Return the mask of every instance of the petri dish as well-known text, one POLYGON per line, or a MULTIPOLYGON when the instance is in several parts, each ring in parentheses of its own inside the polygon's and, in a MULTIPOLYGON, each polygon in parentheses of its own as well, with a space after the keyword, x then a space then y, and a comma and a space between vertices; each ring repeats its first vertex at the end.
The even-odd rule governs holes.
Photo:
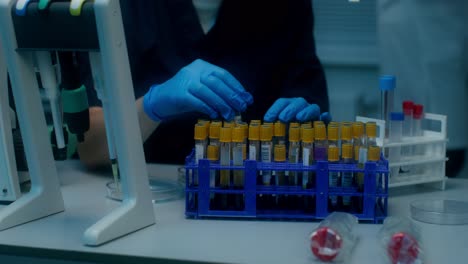
POLYGON ((421 200, 413 201, 410 206, 411 217, 415 220, 427 223, 445 225, 457 225, 468 224, 468 202, 464 201, 450 200, 446 200, 443 199, 439 200, 421 200))
MULTIPOLYGON (((149 186, 153 203, 161 203, 181 199, 184 195, 185 173, 185 169, 182 167, 178 169, 178 177, 176 181, 171 181, 164 179, 165 180, 150 178, 149 181, 149 186)), ((111 181, 106 184, 107 190, 107 198, 118 201, 122 201, 122 195, 121 191, 117 187, 115 181, 111 181)))

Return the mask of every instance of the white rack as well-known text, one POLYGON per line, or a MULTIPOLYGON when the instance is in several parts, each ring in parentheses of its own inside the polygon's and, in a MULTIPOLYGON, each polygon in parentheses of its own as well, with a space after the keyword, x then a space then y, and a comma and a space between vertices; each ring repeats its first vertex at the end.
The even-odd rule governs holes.
POLYGON ((417 155, 405 157, 398 161, 389 163, 390 172, 389 187, 395 187, 419 184, 430 184, 443 190, 445 189, 445 164, 447 160, 446 153, 446 145, 448 141, 447 136, 447 117, 442 115, 427 113, 423 116, 423 120, 427 120, 436 125, 429 130, 423 130, 423 136, 407 137, 403 137, 401 142, 394 142, 390 143, 387 139, 384 139, 385 121, 377 119, 356 116, 356 121, 368 122, 372 121, 376 122, 379 129, 379 134, 377 142, 383 149, 385 154, 389 148, 404 147, 408 147, 413 149, 417 149, 417 155))

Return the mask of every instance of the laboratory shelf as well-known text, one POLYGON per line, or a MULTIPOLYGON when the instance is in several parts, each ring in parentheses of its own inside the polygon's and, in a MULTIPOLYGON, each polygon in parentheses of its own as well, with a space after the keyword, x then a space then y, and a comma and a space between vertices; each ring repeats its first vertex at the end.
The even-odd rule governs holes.
MULTIPOLYGON (((303 166, 302 163, 274 162, 268 163, 251 160, 245 160, 242 166, 222 166, 217 162, 201 159, 197 165, 194 161, 194 152, 186 158, 186 189, 186 206, 185 211, 186 217, 196 219, 230 218, 251 219, 300 220, 310 221, 323 219, 333 211, 345 211, 353 214, 363 221, 375 223, 379 223, 387 216, 388 184, 389 171, 388 162, 383 157, 377 162, 367 162, 363 165, 352 164, 331 163, 324 161, 318 161, 311 166, 303 166), (281 186, 273 185, 265 186, 260 184, 262 175, 265 171, 276 172, 288 172, 290 178, 292 171, 297 178, 298 185, 281 186), (336 172, 351 172, 355 175, 352 185, 347 187, 335 186, 329 186, 329 175, 336 172), (234 176, 230 174, 230 185, 223 188, 219 187, 219 172, 230 173, 239 170, 243 170, 243 182, 242 187, 233 185, 234 176), (307 188, 303 188, 301 179, 304 172, 314 180, 308 183, 307 188), (357 186, 357 173, 363 180, 363 185, 357 186), (332 205, 331 197, 337 197, 338 202, 332 205), (348 198, 349 204, 343 204, 344 197, 348 198)), ((278 176, 272 173, 273 177, 278 176)))

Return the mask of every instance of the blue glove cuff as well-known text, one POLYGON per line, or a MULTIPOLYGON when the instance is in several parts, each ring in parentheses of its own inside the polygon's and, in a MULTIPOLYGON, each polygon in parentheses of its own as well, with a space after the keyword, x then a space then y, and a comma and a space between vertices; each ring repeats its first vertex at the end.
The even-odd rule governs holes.
POLYGON ((148 92, 144 95, 143 102, 143 109, 147 116, 154 121, 157 122, 161 121, 163 119, 154 112, 153 109, 151 102, 152 91, 155 86, 152 86, 148 92))

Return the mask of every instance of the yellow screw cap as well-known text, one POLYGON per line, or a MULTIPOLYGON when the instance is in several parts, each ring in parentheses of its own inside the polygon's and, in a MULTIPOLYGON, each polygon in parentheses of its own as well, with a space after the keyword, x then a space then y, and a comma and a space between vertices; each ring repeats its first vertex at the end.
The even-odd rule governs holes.
POLYGON ((314 141, 314 128, 309 128, 305 127, 307 128, 302 128, 302 141, 305 143, 313 143, 314 141))
POLYGON ((272 126, 268 125, 261 125, 260 128, 260 140, 263 141, 271 141, 272 139, 272 126))
POLYGON ((363 135, 364 131, 364 124, 361 122, 354 122, 352 126, 353 134, 354 138, 359 138, 363 135))
POLYGON ((315 140, 326 140, 326 128, 324 124, 317 124, 314 129, 315 131, 315 140))
POLYGON ((339 133, 338 128, 339 128, 336 124, 334 125, 330 125, 332 124, 328 125, 328 140, 338 141, 338 135, 339 133))
POLYGON ((257 124, 257 125, 261 125, 261 120, 251 120, 250 123, 250 125, 257 124))
POLYGON ((207 132, 206 128, 204 124, 196 124, 194 130, 194 139, 197 140, 205 140, 207 137, 207 132))
POLYGON ((323 121, 315 121, 314 120, 313 125, 314 128, 321 124, 325 125, 323 121))
POLYGON ((209 134, 209 138, 212 139, 218 139, 220 138, 220 134, 221 126, 219 124, 215 124, 213 122, 210 126, 209 134))
POLYGON ((377 124, 374 122, 367 122, 366 125, 366 131, 367 137, 374 138, 376 138, 377 134, 377 124))
POLYGON ((349 123, 343 123, 341 127, 341 138, 342 140, 346 140, 350 141, 352 138, 352 125, 349 123))
POLYGON ((220 142, 231 142, 232 138, 232 129, 229 127, 222 127, 220 131, 220 142))
POLYGON ((339 160, 339 150, 337 146, 329 146, 328 151, 328 160, 332 162, 340 161, 339 160))
POLYGON ((300 123, 296 122, 290 122, 289 125, 289 127, 300 127, 300 123))
POLYGON ((243 128, 239 126, 232 128, 232 142, 243 142, 244 140, 244 128, 243 128))
POLYGON ((245 122, 239 122, 238 125, 239 126, 243 129, 243 139, 247 139, 248 137, 248 124, 245 122))
POLYGON ((264 122, 263 125, 272 126, 273 128, 274 124, 275 123, 270 122, 264 122))
POLYGON ((281 122, 277 121, 274 125, 274 136, 280 137, 284 137, 286 134, 286 124, 285 124, 281 122))
POLYGON ((248 139, 251 140, 258 140, 261 138, 259 137, 260 131, 260 127, 259 125, 251 124, 249 127, 248 139))
POLYGON ((380 157, 380 147, 376 146, 370 146, 368 152, 368 160, 371 161, 379 161, 380 157))
POLYGON ((300 139, 300 131, 301 131, 300 127, 290 127, 289 130, 289 141, 292 142, 298 142, 300 139))
POLYGON ((344 143, 346 144, 342 144, 342 158, 345 159, 352 159, 353 157, 353 145, 349 143, 344 143))
POLYGON ((211 161, 218 161, 219 159, 219 147, 214 145, 208 145, 207 150, 207 159, 211 161))
POLYGON ((235 126, 235 123, 231 121, 224 121, 223 126, 226 127, 231 128, 235 126))
POLYGON ((279 145, 275 145, 274 148, 274 161, 278 162, 282 162, 286 161, 286 149, 285 145, 281 144, 279 145))

